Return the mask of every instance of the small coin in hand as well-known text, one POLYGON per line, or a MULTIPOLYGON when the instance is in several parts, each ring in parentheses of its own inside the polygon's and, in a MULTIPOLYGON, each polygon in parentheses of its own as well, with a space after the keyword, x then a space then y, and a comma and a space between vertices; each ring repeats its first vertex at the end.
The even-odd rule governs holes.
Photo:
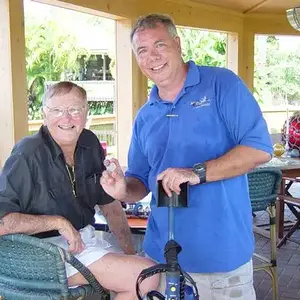
POLYGON ((108 161, 110 160, 105 160, 104 163, 105 168, 106 166, 107 171, 112 172, 116 169, 116 167, 115 163, 108 161))

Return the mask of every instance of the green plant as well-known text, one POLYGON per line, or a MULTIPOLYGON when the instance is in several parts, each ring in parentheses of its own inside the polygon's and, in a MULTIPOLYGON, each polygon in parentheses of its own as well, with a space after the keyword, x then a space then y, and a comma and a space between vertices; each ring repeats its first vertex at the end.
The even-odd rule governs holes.
POLYGON ((78 46, 76 38, 72 35, 61 32, 57 23, 50 21, 42 25, 38 23, 30 21, 30 18, 27 18, 25 27, 26 37, 26 61, 28 92, 28 109, 29 119, 39 119, 42 117, 41 112, 41 97, 44 91, 46 81, 70 80, 76 78, 80 70, 80 65, 78 62, 78 57, 82 55, 88 56, 89 54, 87 50, 79 46, 78 46))

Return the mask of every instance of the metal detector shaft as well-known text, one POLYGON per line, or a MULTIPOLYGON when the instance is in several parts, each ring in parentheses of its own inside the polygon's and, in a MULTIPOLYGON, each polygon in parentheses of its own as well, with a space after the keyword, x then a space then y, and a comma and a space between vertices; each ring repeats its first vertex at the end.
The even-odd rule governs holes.
POLYGON ((174 240, 174 222, 175 224, 174 219, 174 208, 173 206, 169 206, 168 209, 168 239, 170 240, 174 240))

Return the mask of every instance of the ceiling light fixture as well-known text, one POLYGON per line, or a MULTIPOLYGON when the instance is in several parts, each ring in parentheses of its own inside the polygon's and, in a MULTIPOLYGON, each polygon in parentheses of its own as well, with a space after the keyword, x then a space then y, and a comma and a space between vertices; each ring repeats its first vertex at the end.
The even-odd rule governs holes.
POLYGON ((286 12, 287 18, 291 26, 295 29, 300 31, 300 7, 296 7, 286 10, 286 12))

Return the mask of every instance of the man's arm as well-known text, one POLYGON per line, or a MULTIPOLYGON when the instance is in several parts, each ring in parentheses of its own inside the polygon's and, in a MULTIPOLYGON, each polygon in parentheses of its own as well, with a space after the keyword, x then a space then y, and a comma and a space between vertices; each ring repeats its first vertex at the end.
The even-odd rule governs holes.
POLYGON ((125 177, 127 190, 127 194, 125 200, 124 198, 124 202, 137 202, 143 199, 143 198, 147 196, 148 192, 145 186, 139 179, 131 177, 125 177))
POLYGON ((68 251, 74 253, 79 253, 83 251, 84 247, 81 237, 79 233, 72 225, 68 220, 60 216, 55 216, 39 215, 39 216, 27 214, 19 213, 9 213, 0 219, 0 235, 22 233, 30 235, 48 231, 57 230, 63 237, 67 239, 69 246, 68 251))
POLYGON ((211 182, 225 179, 238 176, 247 173, 259 165, 268 161, 271 159, 271 155, 269 153, 246 146, 239 145, 228 152, 224 155, 217 159, 208 161, 205 163, 207 168, 206 171, 206 181, 211 182))
MULTIPOLYGON (((234 177, 247 173, 259 165, 270 160, 271 156, 269 153, 246 146, 237 146, 219 158, 205 162, 206 168, 206 182, 212 182, 234 177)), ((197 174, 193 172, 193 168, 169 168, 158 175, 158 180, 162 180, 163 187, 170 198, 173 191, 179 194, 181 190, 179 185, 182 183, 187 182, 191 185, 195 185, 200 183, 200 180, 197 174)))
POLYGON ((59 230, 61 226, 62 220, 63 218, 59 216, 51 216, 41 215, 39 216, 20 213, 9 213, 3 217, 0 221, 0 235, 22 233, 32 235, 37 233, 55 230, 59 230))
POLYGON ((110 203, 105 205, 100 205, 101 210, 108 223, 109 227, 111 231, 115 236, 119 242, 120 246, 125 254, 135 254, 136 252, 133 245, 131 232, 125 214, 119 201, 114 201, 110 203))

